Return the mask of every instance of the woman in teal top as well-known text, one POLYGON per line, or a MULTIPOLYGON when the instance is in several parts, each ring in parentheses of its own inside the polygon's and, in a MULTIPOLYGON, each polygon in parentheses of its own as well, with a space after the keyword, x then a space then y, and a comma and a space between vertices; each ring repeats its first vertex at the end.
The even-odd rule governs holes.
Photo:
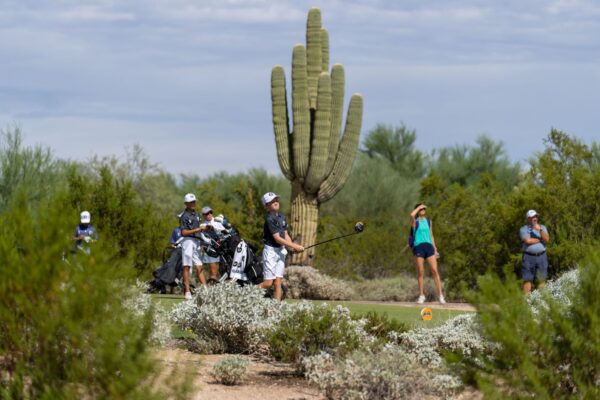
POLYGON ((426 215, 426 205, 419 203, 410 214, 411 222, 411 226, 413 230, 414 243, 412 248, 418 274, 418 281, 419 295, 417 303, 422 305, 425 301, 424 288, 424 268, 425 260, 429 264, 438 293, 439 303, 445 304, 444 294, 443 296, 441 281, 438 270, 437 261, 438 253, 433 233, 432 222, 426 215))

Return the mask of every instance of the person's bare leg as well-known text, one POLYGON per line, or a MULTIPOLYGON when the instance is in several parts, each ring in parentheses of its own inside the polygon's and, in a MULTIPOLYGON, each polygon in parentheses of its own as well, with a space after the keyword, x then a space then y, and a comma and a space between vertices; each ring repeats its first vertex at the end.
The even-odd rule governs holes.
POLYGON ((183 280, 184 290, 185 293, 190 292, 190 271, 191 267, 189 266, 183 266, 182 276, 183 280))
POLYGON ((532 283, 529 281, 524 281, 523 284, 523 292, 525 295, 529 295, 531 291, 531 289, 532 283))
POLYGON ((274 295, 274 299, 281 301, 282 295, 282 278, 278 277, 276 277, 275 280, 275 286, 274 295))
POLYGON ((209 266, 210 275, 210 279, 218 280, 219 263, 210 263, 209 266))
POLYGON ((202 285, 205 285, 206 283, 206 278, 204 274, 203 267, 202 265, 198 265, 200 266, 196 266, 196 270, 198 277, 199 280, 202 285))
POLYGON ((420 296, 424 296, 424 259, 420 257, 415 257, 416 266, 418 275, 418 284, 419 294, 420 296))
POLYGON ((437 263, 437 260, 435 256, 430 256, 427 260, 428 263, 430 267, 436 288, 437 288, 438 296, 443 296, 441 280, 439 275, 437 263))
POLYGON ((271 287, 273 283, 273 280, 264 280, 263 282, 259 284, 259 287, 265 289, 267 289, 271 287))

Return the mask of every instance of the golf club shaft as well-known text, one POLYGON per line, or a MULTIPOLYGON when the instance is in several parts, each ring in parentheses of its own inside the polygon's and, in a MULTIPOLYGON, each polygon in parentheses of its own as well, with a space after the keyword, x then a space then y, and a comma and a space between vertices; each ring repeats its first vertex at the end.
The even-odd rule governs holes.
POLYGON ((343 238, 360 233, 361 232, 354 232, 349 234, 348 234, 332 238, 325 241, 320 242, 303 248, 305 249, 305 250, 313 247, 339 239, 343 238))

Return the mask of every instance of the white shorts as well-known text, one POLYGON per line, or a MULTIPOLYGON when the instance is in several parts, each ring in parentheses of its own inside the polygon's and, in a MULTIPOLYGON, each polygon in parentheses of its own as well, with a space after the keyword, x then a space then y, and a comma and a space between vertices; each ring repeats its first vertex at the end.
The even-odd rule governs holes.
POLYGON ((283 278, 284 274, 285 262, 285 257, 287 253, 286 247, 276 248, 266 245, 265 246, 262 255, 264 264, 263 277, 264 280, 272 280, 276 278, 283 278))
POLYGON ((201 255, 200 253, 201 249, 199 243, 197 239, 189 238, 185 238, 182 243, 182 265, 191 267, 192 266, 202 266, 201 255))

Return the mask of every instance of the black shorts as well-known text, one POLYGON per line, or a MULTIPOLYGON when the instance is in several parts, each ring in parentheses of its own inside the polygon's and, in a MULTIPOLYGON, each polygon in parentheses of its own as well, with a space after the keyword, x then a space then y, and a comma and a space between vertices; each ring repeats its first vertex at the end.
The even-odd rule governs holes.
POLYGON ((412 248, 415 257, 418 257, 426 259, 430 257, 435 255, 435 251, 433 245, 429 243, 422 243, 412 248))

